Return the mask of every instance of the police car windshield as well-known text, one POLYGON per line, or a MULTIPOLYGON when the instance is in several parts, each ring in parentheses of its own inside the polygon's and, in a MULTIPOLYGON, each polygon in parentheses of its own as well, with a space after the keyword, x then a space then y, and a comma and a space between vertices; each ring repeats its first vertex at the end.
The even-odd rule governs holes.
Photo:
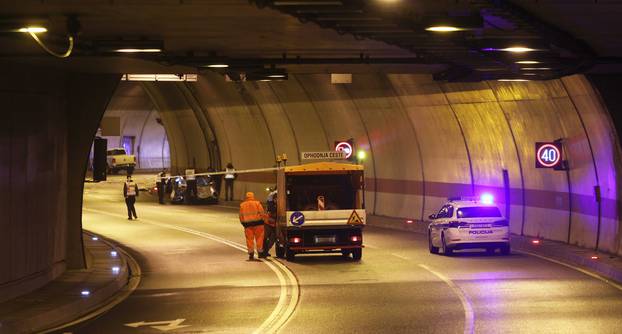
POLYGON ((497 207, 492 206, 490 207, 462 207, 457 210, 457 218, 468 218, 491 217, 502 217, 501 213, 497 207))

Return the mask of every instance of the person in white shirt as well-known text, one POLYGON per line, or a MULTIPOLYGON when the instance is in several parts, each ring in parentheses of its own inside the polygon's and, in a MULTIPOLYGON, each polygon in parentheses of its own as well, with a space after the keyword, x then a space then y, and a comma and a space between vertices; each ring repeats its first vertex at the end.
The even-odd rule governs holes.
POLYGON ((233 195, 233 184, 236 177, 235 170, 235 169, 230 161, 226 166, 225 177, 224 176, 225 182, 225 200, 228 201, 232 201, 234 196, 233 195))

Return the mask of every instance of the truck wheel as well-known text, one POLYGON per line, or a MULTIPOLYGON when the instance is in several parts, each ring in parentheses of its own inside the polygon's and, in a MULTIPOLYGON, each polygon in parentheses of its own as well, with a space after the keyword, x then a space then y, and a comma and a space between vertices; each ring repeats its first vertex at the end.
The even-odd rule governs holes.
POLYGON ((289 261, 293 262, 295 259, 295 255, 297 254, 293 251, 287 248, 285 249, 286 257, 287 261, 289 261))
POLYGON ((285 254, 284 248, 277 243, 275 246, 276 257, 279 258, 284 258, 285 254))
POLYGON ((351 250, 353 260, 356 261, 360 261, 362 257, 362 248, 356 248, 351 250))
POLYGON ((431 233, 429 230, 428 234, 429 248, 429 252, 433 254, 438 254, 439 252, 439 247, 435 247, 433 246, 431 233))

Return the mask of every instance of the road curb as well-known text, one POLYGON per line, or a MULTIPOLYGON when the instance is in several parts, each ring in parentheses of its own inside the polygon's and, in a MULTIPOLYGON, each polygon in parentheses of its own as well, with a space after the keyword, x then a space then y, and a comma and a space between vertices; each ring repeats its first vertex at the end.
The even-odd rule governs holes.
MULTIPOLYGON (((47 304, 43 306, 38 303, 27 302, 23 314, 19 313, 15 314, 12 319, 3 322, 0 333, 50 333, 92 318, 105 312, 125 299, 136 287, 140 279, 140 268, 134 259, 122 249, 112 242, 104 239, 93 233, 84 230, 86 250, 94 254, 94 265, 84 270, 66 273, 70 276, 64 282, 62 275, 58 284, 62 289, 57 287, 47 291, 42 291, 38 296, 36 291, 31 296, 26 295, 25 299, 41 300, 47 304), (112 270, 112 266, 119 266, 119 272, 112 278, 106 279, 112 270), (88 289, 91 293, 87 296, 80 296, 81 289, 88 289), (65 299, 67 302, 56 305, 49 300, 55 301, 65 299), (112 250, 117 252, 116 257, 111 254, 112 250)), ((49 284, 55 285, 54 281, 49 284)))
MULTIPOLYGON (((141 269, 137 262, 129 253, 112 241, 97 235, 100 240, 105 243, 112 249, 116 250, 120 256, 124 265, 125 273, 124 278, 114 281, 122 284, 114 285, 110 283, 111 288, 102 293, 97 303, 93 302, 89 308, 85 308, 70 314, 74 314, 63 321, 59 321, 54 327, 49 326, 45 329, 40 331, 41 334, 60 330, 78 324, 96 317, 106 312, 126 299, 136 289, 140 282, 142 273, 141 269)), ((96 236, 96 234, 87 230, 83 230, 84 233, 92 236, 96 236)))
MULTIPOLYGON (((575 266, 616 282, 622 283, 622 259, 616 256, 555 241, 545 240, 530 237, 526 237, 512 234, 511 239, 511 244, 512 248, 527 254, 532 253, 543 257, 552 259, 566 264, 570 266, 575 266), (533 244, 532 240, 539 240, 537 244, 533 244), (599 259, 592 259, 592 256, 597 256, 599 259)), ((426 235, 428 222, 410 220, 403 218, 399 218, 369 215, 367 218, 367 225, 376 227, 422 234, 426 235)))

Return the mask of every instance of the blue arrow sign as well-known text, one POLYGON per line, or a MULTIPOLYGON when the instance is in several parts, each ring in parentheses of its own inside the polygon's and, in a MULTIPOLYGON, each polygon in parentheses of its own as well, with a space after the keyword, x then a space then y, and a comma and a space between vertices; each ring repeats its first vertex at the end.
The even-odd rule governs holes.
POLYGON ((298 211, 293 212, 290 217, 290 222, 292 225, 299 226, 304 224, 305 218, 303 213, 298 211))

